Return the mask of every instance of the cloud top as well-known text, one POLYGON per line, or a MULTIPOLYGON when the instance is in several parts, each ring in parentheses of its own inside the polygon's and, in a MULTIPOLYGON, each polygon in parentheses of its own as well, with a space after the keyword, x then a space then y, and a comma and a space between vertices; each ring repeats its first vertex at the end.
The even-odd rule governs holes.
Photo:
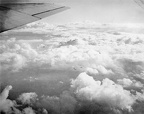
POLYGON ((118 108, 131 110, 132 107, 131 107, 135 101, 133 98, 131 93, 123 88, 123 87, 119 85, 107 78, 102 81, 103 82, 97 81, 96 81, 91 77, 85 73, 81 73, 76 79, 72 81, 72 89, 73 87, 78 98, 82 99, 80 100, 85 100, 94 101, 101 104, 106 104, 111 107, 118 107, 118 108))

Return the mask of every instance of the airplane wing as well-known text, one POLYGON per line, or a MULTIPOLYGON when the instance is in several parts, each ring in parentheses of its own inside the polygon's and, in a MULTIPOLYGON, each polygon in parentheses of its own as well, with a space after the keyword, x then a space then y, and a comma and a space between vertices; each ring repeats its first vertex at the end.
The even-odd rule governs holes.
POLYGON ((50 3, 1 3, 0 1, 0 33, 17 27, 24 25, 31 22, 36 21, 51 15, 58 13, 67 9, 69 9, 68 7, 55 5, 50 3))
POLYGON ((144 0, 134 0, 135 3, 139 5, 143 10, 144 8, 144 0))

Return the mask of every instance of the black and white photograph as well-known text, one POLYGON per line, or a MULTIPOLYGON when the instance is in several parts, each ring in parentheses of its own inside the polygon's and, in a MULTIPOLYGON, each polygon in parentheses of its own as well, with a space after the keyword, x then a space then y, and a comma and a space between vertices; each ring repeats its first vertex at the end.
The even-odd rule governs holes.
POLYGON ((0 0, 0 114, 144 114, 144 0, 0 0))

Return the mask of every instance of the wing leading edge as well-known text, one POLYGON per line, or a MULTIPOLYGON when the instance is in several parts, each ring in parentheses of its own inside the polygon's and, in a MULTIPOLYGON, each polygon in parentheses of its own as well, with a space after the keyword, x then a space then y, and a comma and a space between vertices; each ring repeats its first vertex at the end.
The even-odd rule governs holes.
POLYGON ((4 4, 0 4, 0 32, 2 32, 18 27, 26 24, 31 22, 39 20, 48 16, 50 16, 63 11, 69 9, 69 8, 64 6, 60 6, 48 3, 8 3, 4 4))

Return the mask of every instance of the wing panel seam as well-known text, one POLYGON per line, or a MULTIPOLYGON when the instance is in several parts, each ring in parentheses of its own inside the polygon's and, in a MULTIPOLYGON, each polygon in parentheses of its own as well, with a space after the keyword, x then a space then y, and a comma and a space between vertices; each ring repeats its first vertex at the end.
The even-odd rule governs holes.
POLYGON ((35 15, 37 15, 48 12, 56 10, 63 8, 65 8, 65 6, 61 7, 49 10, 35 14, 31 15, 35 17, 37 16, 35 15))

